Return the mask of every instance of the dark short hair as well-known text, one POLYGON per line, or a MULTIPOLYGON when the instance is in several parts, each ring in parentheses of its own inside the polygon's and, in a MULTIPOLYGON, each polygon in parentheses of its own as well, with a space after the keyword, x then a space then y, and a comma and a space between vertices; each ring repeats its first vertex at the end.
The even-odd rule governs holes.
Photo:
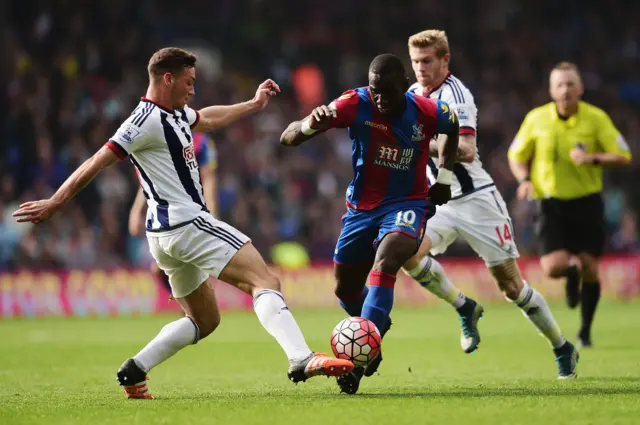
POLYGON ((150 77, 155 78, 160 77, 166 73, 170 73, 174 74, 180 72, 186 68, 194 68, 197 60, 195 55, 183 49, 171 47, 167 47, 159 50, 153 54, 148 65, 148 70, 150 77))
POLYGON ((398 56, 387 53, 376 56, 371 63, 369 68, 369 72, 380 75, 382 77, 394 75, 404 76, 406 72, 403 62, 398 56))

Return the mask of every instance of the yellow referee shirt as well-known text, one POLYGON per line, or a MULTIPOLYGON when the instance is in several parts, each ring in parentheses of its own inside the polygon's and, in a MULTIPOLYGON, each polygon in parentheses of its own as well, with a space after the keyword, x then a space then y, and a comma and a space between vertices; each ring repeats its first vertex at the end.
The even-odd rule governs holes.
POLYGON ((628 145, 609 117, 603 110, 585 102, 579 102, 578 113, 565 120, 558 116, 556 104, 552 102, 529 111, 508 152, 509 159, 522 163, 531 162, 530 178, 534 187, 534 198, 574 199, 600 192, 602 188, 602 166, 589 164, 577 165, 570 159, 570 151, 577 147, 584 149, 586 153, 614 153, 630 159, 631 155, 628 145))

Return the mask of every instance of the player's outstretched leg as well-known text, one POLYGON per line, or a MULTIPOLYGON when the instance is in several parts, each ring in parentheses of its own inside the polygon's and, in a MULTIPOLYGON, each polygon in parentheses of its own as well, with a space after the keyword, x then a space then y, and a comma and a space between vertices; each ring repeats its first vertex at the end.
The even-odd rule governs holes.
POLYGON ((280 291, 280 281, 273 272, 269 270, 262 257, 251 243, 247 243, 242 247, 228 264, 220 275, 219 279, 235 286, 253 296, 254 309, 263 327, 273 336, 283 349, 289 360, 288 378, 296 383, 317 375, 334 376, 339 376, 349 372, 353 369, 353 364, 345 360, 332 358, 322 353, 313 353, 307 345, 303 335, 297 323, 288 308, 280 291))
POLYGON ((509 259, 498 265, 489 267, 490 272, 496 280, 505 297, 519 307, 524 315, 552 345, 559 371, 558 379, 577 378, 576 369, 578 358, 578 353, 573 344, 566 340, 552 314, 544 297, 522 279, 515 259, 509 259))
MULTIPOLYGON (((369 287, 366 286, 367 279, 373 265, 373 261, 370 262, 358 263, 354 265, 347 264, 335 263, 334 270, 335 278, 337 283, 335 293, 339 301, 342 308, 352 317, 361 317, 364 303, 369 293, 369 287)), ((380 330, 382 338, 391 327, 391 319, 389 319, 386 327, 380 330)))
MULTIPOLYGON (((377 250, 372 270, 369 275, 369 283, 370 287, 363 305, 361 316, 373 322, 383 335, 390 329, 390 313, 393 305, 394 295, 394 289, 397 273, 405 262, 415 253, 417 244, 416 240, 401 233, 388 233, 383 238, 377 250)), ((342 391, 348 394, 354 394, 358 391, 360 382, 363 376, 371 376, 376 372, 382 360, 382 353, 375 358, 365 368, 359 367, 354 369, 352 373, 346 374, 338 378, 337 382, 342 391)), ((336 276, 340 273, 340 269, 337 265, 336 276)))
POLYGON ((452 305, 457 311, 461 325, 461 347, 465 353, 470 353, 476 350, 481 340, 478 328, 478 322, 484 313, 484 308, 474 300, 465 296, 460 290, 451 283, 440 263, 428 255, 432 245, 430 238, 425 236, 420 247, 419 252, 404 265, 405 272, 434 295, 452 305))
MULTIPOLYGON (((357 262, 352 264, 347 264, 334 261, 334 274, 336 282, 335 294, 339 300, 341 306, 350 317, 361 317, 364 303, 369 293, 369 289, 366 285, 368 275, 373 265, 373 260, 357 262)), ((354 394, 358 391, 361 378, 364 374, 364 367, 355 367, 352 372, 341 376, 337 378, 338 385, 342 392, 349 394, 354 394)))
MULTIPOLYGON (((377 326, 383 336, 387 333, 391 325, 390 314, 394 299, 394 288, 398 272, 402 266, 416 251, 417 240, 402 233, 397 232, 384 235, 376 253, 373 269, 370 274, 369 279, 370 288, 362 310, 362 317, 369 319, 377 326)), ((364 372, 364 376, 371 376, 376 372, 382 360, 382 353, 377 358, 372 360, 367 366, 364 372)))
MULTIPOLYGON (((146 384, 147 374, 151 369, 168 359, 187 346, 194 344, 212 333, 220 323, 220 316, 213 288, 206 284, 208 276, 192 266, 182 268, 177 272, 178 279, 192 279, 201 281, 200 285, 192 292, 185 296, 176 298, 187 316, 172 322, 164 326, 156 337, 143 348, 138 354, 124 362, 117 373, 117 379, 123 387, 128 398, 137 398, 148 399, 153 398, 149 392, 146 384)), ((174 295, 183 295, 179 293, 174 291, 174 295)))
MULTIPOLYGON (((336 284, 335 294, 338 298, 343 309, 352 317, 361 317, 364 303, 369 293, 369 289, 366 285, 366 281, 373 265, 373 260, 351 264, 346 264, 335 262, 334 269, 336 284)), ((361 378, 365 375, 365 368, 361 367, 356 367, 351 373, 338 377, 338 384, 342 392, 353 394, 357 392, 361 378)), ((385 328, 380 330, 383 337, 390 328, 391 324, 391 319, 389 319, 385 328)), ((379 364, 379 358, 374 361, 379 364)))
POLYGON ((378 247, 372 271, 370 272, 369 279, 370 288, 362 309, 362 317, 369 319, 381 330, 386 327, 393 304, 394 296, 394 289, 397 273, 405 262, 416 252, 416 240, 398 232, 385 235, 378 247))
MULTIPOLYGON (((343 221, 343 229, 336 248, 336 276, 339 283, 336 293, 351 313, 357 312, 355 307, 364 299, 361 310, 361 316, 373 322, 384 337, 392 324, 389 316, 393 305, 394 289, 397 273, 405 262, 416 253, 424 228, 424 224, 430 211, 419 202, 380 210, 366 220, 368 224, 363 227, 353 213, 343 221), (340 264, 342 256, 361 259, 367 259, 369 267, 373 258, 373 269, 369 275, 369 292, 361 292, 367 278, 363 271, 356 275, 340 264), (353 293, 354 308, 349 307, 344 296, 353 293), (347 247, 357 248, 357 252, 346 255, 347 247), (349 277, 355 277, 361 286, 349 282, 349 277), (371 250, 371 238, 373 242, 374 250, 371 250), (370 223, 376 223, 373 229, 370 223)), ((338 378, 338 384, 343 392, 354 394, 358 389, 362 376, 371 376, 376 372, 382 360, 382 353, 370 361, 365 368, 355 368, 353 372, 338 378)))

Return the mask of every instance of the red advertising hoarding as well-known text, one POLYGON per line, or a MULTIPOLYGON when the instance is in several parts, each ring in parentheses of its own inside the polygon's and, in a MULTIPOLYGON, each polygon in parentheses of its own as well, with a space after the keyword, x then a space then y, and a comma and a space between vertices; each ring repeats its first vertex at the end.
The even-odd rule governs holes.
MULTIPOLYGON (((13 273, 0 274, 0 317, 7 318, 21 316, 33 317, 42 316, 66 316, 151 314, 179 310, 177 303, 169 300, 169 295, 149 271, 121 268, 112 270, 31 271, 25 270, 13 273)), ((337 307, 337 301, 334 295, 333 269, 331 264, 321 264, 295 271, 278 270, 282 283, 282 290, 290 306, 298 308, 337 307)), ((640 295, 640 256, 607 257, 602 261, 601 272, 604 296, 625 299, 640 295)), ((443 265, 453 283, 470 296, 486 301, 502 299, 483 263, 477 259, 464 260, 442 259, 443 265)), ((544 278, 536 259, 520 259, 519 264, 525 278, 549 299, 560 299, 563 295, 563 281, 544 278)), ((396 285, 395 306, 417 306, 436 301, 433 297, 405 274, 401 272, 396 285)), ((228 285, 212 279, 220 306, 222 310, 252 309, 251 297, 228 285)))

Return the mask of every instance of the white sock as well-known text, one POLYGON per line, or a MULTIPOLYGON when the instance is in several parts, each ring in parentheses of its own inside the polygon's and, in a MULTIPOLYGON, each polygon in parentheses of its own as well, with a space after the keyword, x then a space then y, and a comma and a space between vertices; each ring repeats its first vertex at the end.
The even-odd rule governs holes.
POLYGON ((414 269, 407 271, 407 274, 416 280, 422 286, 438 297, 446 301, 457 309, 463 305, 466 299, 463 293, 452 284, 446 275, 443 268, 438 261, 431 257, 425 256, 414 269))
POLYGON ((312 352, 306 343, 303 335, 297 323, 284 301, 283 295, 279 292, 274 290, 265 289, 258 292, 254 297, 253 302, 254 308, 259 320, 265 329, 273 336, 283 349, 290 361, 295 361, 307 358, 312 352))
POLYGON ((540 332, 549 341, 553 348, 560 348, 566 341, 546 302, 545 298, 536 290, 523 281, 524 286, 518 297, 514 302, 522 311, 524 315, 540 332))
POLYGON ((191 318, 184 317, 164 326, 156 337, 145 346, 133 359, 140 368, 147 373, 154 367, 168 359, 186 346, 197 343, 199 339, 199 328, 191 318))

